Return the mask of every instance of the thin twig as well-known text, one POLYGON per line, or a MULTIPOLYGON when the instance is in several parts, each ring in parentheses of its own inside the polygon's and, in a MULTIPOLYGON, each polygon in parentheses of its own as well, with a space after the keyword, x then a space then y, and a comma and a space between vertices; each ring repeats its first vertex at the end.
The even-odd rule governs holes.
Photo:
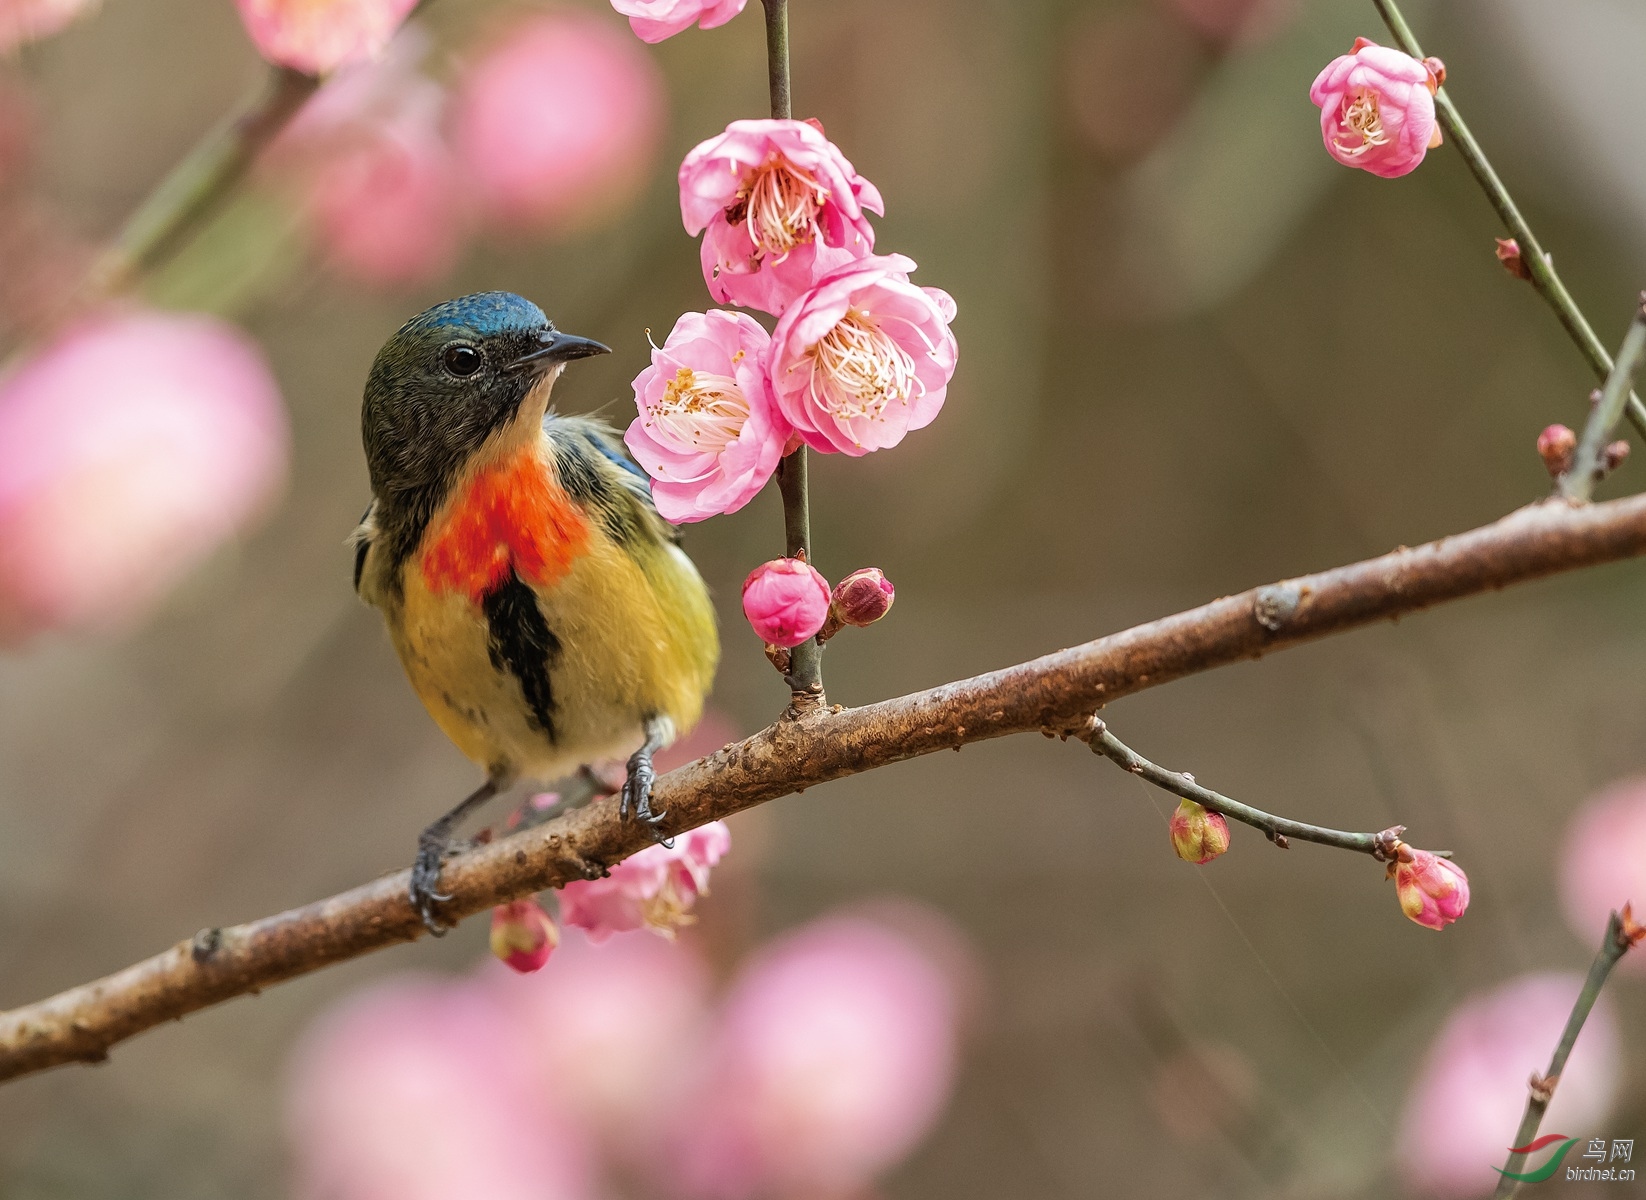
POLYGON ((1235 800, 1200 785, 1192 776, 1166 769, 1142 757, 1116 737, 1102 720, 1095 717, 1069 734, 1087 743, 1094 752, 1110 759, 1125 770, 1170 793, 1258 829, 1283 849, 1294 839, 1372 855, 1380 861, 1388 861, 1399 844, 1399 836, 1405 829, 1399 826, 1372 834, 1331 829, 1280 817, 1235 800))
MULTIPOLYGON (((1147 688, 1456 599, 1557 573, 1646 553, 1646 495, 1587 505, 1545 500, 1478 529, 1345 566, 1260 587, 1016 666, 852 710, 821 710, 787 720, 657 779, 653 803, 668 815, 659 832, 667 836, 816 785, 904 760, 1010 734, 1076 730, 1099 706, 1147 688)), ((408 873, 402 871, 313 904, 240 926, 209 930, 145 961, 0 1016, 0 1080, 75 1061, 100 1061, 113 1045, 142 1031, 228 999, 424 934, 424 925, 408 902, 408 873)), ((441 913, 453 922, 508 900, 591 875, 654 843, 654 830, 620 818, 616 799, 607 798, 447 861, 441 882, 453 896, 441 913)))
MULTIPOLYGON (((1610 916, 1603 942, 1570 1014, 1545 1074, 1533 1077, 1528 1090, 1528 1101, 1512 1146, 1525 1147, 1533 1141, 1577 1039, 1611 971, 1623 954, 1646 935, 1646 931, 1635 925, 1629 904, 1625 904, 1621 912, 1614 911, 1610 916)), ((1501 1177, 1494 1194, 1494 1200, 1512 1196, 1522 1181, 1511 1177, 1523 1173, 1527 1154, 1511 1152, 1500 1172, 1501 1177)))
POLYGON ((117 293, 160 264, 202 226, 244 176, 259 154, 287 125, 320 86, 320 78, 275 66, 238 111, 213 130, 165 177, 126 224, 95 265, 85 288, 93 296, 117 293))
POLYGON ((1561 478, 1562 493, 1570 500, 1589 501, 1596 484, 1605 473, 1604 451, 1622 414, 1641 355, 1646 349, 1646 294, 1643 294, 1611 372, 1591 413, 1575 452, 1572 466, 1561 478))
MULTIPOLYGON (((802 445, 778 461, 777 480, 784 507, 786 555, 813 561, 809 509, 807 448, 802 445)), ((792 119, 792 102, 789 43, 788 0, 763 0, 766 24, 768 68, 771 114, 774 119, 792 119)), ((809 712, 821 706, 825 700, 821 669, 822 643, 814 637, 791 650, 785 677, 793 693, 794 712, 809 712)))
MULTIPOLYGON (((1544 298, 1589 363, 1597 379, 1606 380, 1613 366, 1608 352, 1569 293, 1523 215, 1456 108, 1444 86, 1435 97, 1437 114, 1446 134, 1456 146, 1506 228, 1516 240, 1533 287, 1544 298)), ((1420 60, 1425 57, 1411 29, 1397 7, 1396 0, 1372 0, 1402 50, 1420 60)), ((1627 403, 1627 414, 1638 432, 1646 438, 1646 405, 1631 391, 1627 403)))

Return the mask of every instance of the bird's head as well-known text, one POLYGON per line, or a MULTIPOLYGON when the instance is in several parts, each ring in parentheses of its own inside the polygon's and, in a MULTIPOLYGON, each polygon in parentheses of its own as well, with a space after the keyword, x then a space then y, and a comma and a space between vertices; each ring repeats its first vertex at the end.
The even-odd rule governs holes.
POLYGON ((484 292, 444 302, 413 317, 392 336, 377 355, 366 383, 362 412, 362 432, 374 491, 381 499, 427 495, 443 490, 473 455, 493 440, 540 422, 552 383, 568 361, 610 351, 598 342, 557 331, 538 306, 511 292, 484 292))

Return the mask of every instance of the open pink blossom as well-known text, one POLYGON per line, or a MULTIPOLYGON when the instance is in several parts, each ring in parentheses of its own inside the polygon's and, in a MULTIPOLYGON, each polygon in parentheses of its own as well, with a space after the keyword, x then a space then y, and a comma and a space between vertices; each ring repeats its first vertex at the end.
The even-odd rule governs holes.
POLYGON ((447 1200, 457 1197, 484 1197, 488 1200, 584 1200, 593 1195, 589 1150, 574 1126, 547 1102, 518 1053, 512 1025, 489 990, 475 983, 401 977, 355 994, 320 1019, 304 1036, 293 1058, 286 1104, 299 1200, 447 1200))
POLYGON ((748 315, 717 310, 681 315, 662 346, 653 348, 651 364, 632 381, 639 415, 625 433, 625 443, 653 480, 652 496, 665 519, 682 524, 741 509, 762 489, 776 467, 791 432, 776 410, 766 372, 767 332, 748 315))
POLYGON ((705 232, 701 253, 705 282, 716 299, 779 315, 824 272, 871 253, 875 237, 866 213, 884 214, 881 196, 813 122, 792 120, 735 120, 724 133, 701 143, 686 155, 679 172, 682 216, 688 234, 705 232))
POLYGON ((756 568, 745 580, 742 591, 743 610, 756 634, 768 645, 793 649, 818 633, 828 616, 831 600, 831 587, 822 575, 800 558, 785 558, 770 561, 756 568))
POLYGON ((453 124, 454 143, 482 212, 512 230, 553 231, 606 222, 634 198, 654 158, 662 128, 665 102, 659 71, 647 53, 610 25, 583 14, 560 12, 530 17, 504 26, 465 71, 459 85, 453 124))
POLYGON ((349 64, 373 58, 382 52, 413 7, 417 0, 236 0, 242 20, 259 53, 271 63, 311 74, 324 74, 349 64))
POLYGON ((1429 148, 1441 144, 1433 100, 1438 84, 1431 67, 1401 51, 1358 38, 1351 53, 1332 60, 1319 74, 1310 89, 1310 100, 1321 109, 1321 128, 1326 149, 1338 162, 1387 178, 1405 175, 1419 166, 1429 148))
POLYGON ((591 941, 600 942, 614 934, 646 928, 667 937, 694 919, 690 911, 699 895, 707 893, 711 869, 730 848, 730 832, 723 822, 715 821, 673 838, 673 845, 652 845, 612 867, 607 878, 571 881, 560 890, 562 923, 584 929, 591 941))
POLYGON ((777 406, 801 440, 816 450, 856 456, 897 445, 908 432, 927 426, 941 409, 957 360, 958 346, 949 326, 957 313, 952 299, 942 290, 915 286, 907 275, 916 265, 904 256, 861 258, 826 275, 783 313, 774 331, 770 351, 770 375, 777 406))
POLYGON ((508 1019, 513 1054, 551 1104, 601 1136, 613 1151, 633 1145, 637 1132, 660 1124, 706 1037, 710 981, 708 968, 686 940, 631 936, 612 938, 597 945, 583 938, 569 937, 548 968, 526 979, 484 970, 508 1019))
POLYGON ((612 0, 613 7, 619 13, 628 17, 631 29, 644 42, 656 44, 694 25, 706 30, 725 24, 743 10, 746 0, 612 0))
MULTIPOLYGON (((1558 871, 1561 898, 1568 924, 1588 947, 1598 946, 1610 913, 1630 902, 1638 913, 1646 908, 1646 775, 1615 781, 1587 801, 1571 819, 1560 854, 1558 871)), ((1646 953, 1634 951, 1624 955, 1618 969, 1646 974, 1646 953)))
POLYGON ((289 437, 278 389, 257 346, 234 328, 206 316, 134 312, 90 319, 63 334, 0 381, 0 642, 49 627, 109 627, 140 616, 207 554, 267 508, 285 475, 289 437))
MULTIPOLYGON (((1467 998, 1453 1012, 1425 1054, 1409 1089, 1392 1157, 1409 1186, 1419 1195, 1455 1200, 1489 1196, 1499 1179, 1494 1167, 1503 1165, 1525 1103, 1528 1077, 1544 1072, 1582 985, 1581 974, 1528 974, 1467 998)), ((1578 1038, 1542 1127, 1580 1134, 1601 1129, 1618 1088, 1620 1039, 1608 996, 1603 994, 1578 1038)))
POLYGON ((1470 894, 1467 876, 1454 862, 1424 850, 1407 847, 1393 866, 1398 898, 1403 911, 1413 922, 1438 931, 1460 918, 1469 904, 1470 894))
POLYGON ((57 33, 81 16, 97 6, 97 0, 0 0, 0 54, 4 54, 21 45, 45 38, 57 33))
POLYGON ((929 1131, 944 1107, 954 1078, 959 1008, 955 982, 921 944, 875 920, 852 915, 820 920, 768 946, 746 966, 730 992, 702 1081, 679 1108, 669 1171, 674 1187, 697 1200, 743 1200, 755 1196, 846 1196, 859 1194, 875 1175, 903 1158, 929 1131))

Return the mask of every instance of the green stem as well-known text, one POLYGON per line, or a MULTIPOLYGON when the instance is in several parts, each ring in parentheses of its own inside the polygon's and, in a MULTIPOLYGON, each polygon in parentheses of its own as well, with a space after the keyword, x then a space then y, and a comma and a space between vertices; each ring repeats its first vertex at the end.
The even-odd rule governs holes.
MULTIPOLYGON (((1602 946, 1594 961, 1560 1038, 1547 1071, 1541 1079, 1534 1078, 1526 1108, 1511 1146, 1525 1146, 1534 1140, 1573 1047, 1612 969, 1634 941, 1626 932, 1622 917, 1615 910, 1610 917, 1602 946)), ((1520 1181, 1507 1177, 1509 1173, 1524 1174, 1526 1155, 1511 1153, 1500 1172, 1502 1176, 1494 1193, 1494 1200, 1501 1200, 1514 1194, 1520 1181)))
POLYGON ((243 177, 261 151, 278 135, 320 86, 319 78, 285 68, 273 68, 253 96, 234 114, 213 130, 169 173, 126 224, 93 269, 87 287, 94 295, 120 292, 167 258, 208 218, 243 177))
MULTIPOLYGON (((1622 414, 1635 372, 1646 345, 1646 307, 1639 306, 1600 396, 1591 413, 1575 452, 1572 466, 1562 478, 1562 492, 1568 499, 1586 501, 1591 498, 1595 485, 1606 471, 1602 461, 1603 452, 1622 414)), ((1646 296, 1642 296, 1642 305, 1646 306, 1646 296)))
MULTIPOLYGON (((807 451, 803 445, 779 461, 777 477, 784 507, 786 555, 812 561, 809 509, 807 451)), ((772 118, 792 119, 787 0, 763 0, 766 22, 768 67, 772 118)), ((786 679, 792 689, 797 710, 822 704, 824 696, 821 668, 822 643, 814 638, 792 649, 786 679)))
POLYGON ((1201 786, 1189 775, 1168 770, 1142 757, 1112 734, 1101 720, 1093 718, 1092 723, 1077 734, 1097 753, 1107 757, 1129 772, 1173 794, 1258 829, 1283 849, 1292 838, 1371 855, 1386 862, 1396 846, 1403 826, 1376 833, 1359 833, 1325 828, 1273 815, 1201 786))
MULTIPOLYGON (((1445 132, 1455 144, 1508 231, 1514 237, 1533 287, 1544 298, 1589 363, 1597 379, 1605 380, 1612 370, 1612 359, 1571 296, 1523 215, 1443 87, 1435 97, 1437 115, 1445 132)), ((1394 0, 1372 0, 1402 50, 1420 60, 1424 54, 1394 0)), ((1627 414, 1637 431, 1646 437, 1646 407, 1632 391, 1627 398, 1627 414)))

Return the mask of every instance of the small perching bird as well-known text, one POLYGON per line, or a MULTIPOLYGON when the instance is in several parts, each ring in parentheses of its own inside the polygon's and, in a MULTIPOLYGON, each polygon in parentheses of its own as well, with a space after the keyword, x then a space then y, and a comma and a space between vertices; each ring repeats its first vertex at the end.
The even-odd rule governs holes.
POLYGON ((546 782, 603 758, 631 753, 620 811, 653 823, 651 755, 697 723, 718 661, 719 647, 714 615, 704 582, 651 502, 647 478, 627 457, 615 433, 597 420, 559 416, 548 409, 551 387, 568 361, 609 351, 598 342, 558 332, 536 305, 512 293, 489 291, 445 302, 412 318, 381 348, 363 393, 362 430, 374 498, 354 536, 356 590, 380 611, 415 692, 448 737, 487 773, 483 785, 420 835, 410 897, 431 931, 443 931, 436 913, 440 868, 455 826, 465 815, 521 778, 546 782))

